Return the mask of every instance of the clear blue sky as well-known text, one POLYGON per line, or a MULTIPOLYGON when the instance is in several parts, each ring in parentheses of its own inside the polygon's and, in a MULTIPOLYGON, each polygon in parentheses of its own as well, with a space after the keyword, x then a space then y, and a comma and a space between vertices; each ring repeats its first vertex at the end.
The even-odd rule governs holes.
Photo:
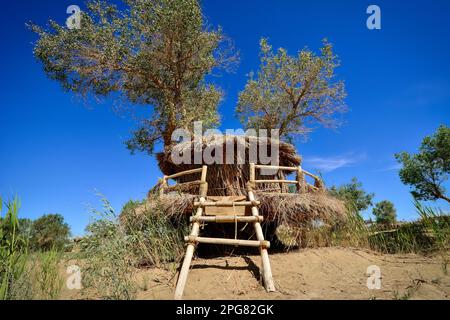
MULTIPOLYGON (((241 52, 242 61, 236 73, 213 79, 225 90, 226 96, 220 108, 223 119, 222 128, 240 128, 234 114, 238 93, 245 85, 246 75, 258 66, 258 42, 261 37, 268 37, 274 47, 284 46, 292 55, 305 46, 316 50, 325 36, 335 45, 335 49, 342 61, 342 66, 338 71, 339 77, 346 81, 350 111, 344 116, 345 124, 337 130, 320 129, 313 133, 308 141, 297 143, 298 151, 304 156, 306 169, 322 171, 328 185, 345 183, 355 176, 362 181, 366 190, 376 193, 376 201, 388 199, 395 203, 400 218, 407 220, 416 218, 408 188, 401 184, 393 154, 400 151, 415 151, 424 136, 433 133, 440 124, 450 124, 450 2, 445 0, 435 1, 335 1, 265 0, 227 1, 205 0, 203 5, 210 24, 221 25, 241 52), (366 28, 366 8, 372 4, 380 5, 382 12, 382 31, 371 31, 366 28)), ((79 4, 83 9, 83 2, 75 0, 16 0, 1 3, 0 28, 2 47, 0 54, 0 195, 18 194, 22 200, 23 217, 36 218, 47 213, 62 213, 76 235, 82 234, 89 220, 88 205, 98 205, 95 189, 105 195, 118 211, 129 199, 143 199, 160 175, 154 158, 143 155, 131 156, 123 145, 134 126, 133 121, 112 111, 112 100, 88 108, 70 94, 65 94, 57 83, 48 79, 32 55, 32 43, 36 38, 24 25, 30 20, 43 25, 49 17, 61 22, 65 21, 68 4, 79 4)), ((449 210, 444 201, 433 204, 449 210)))

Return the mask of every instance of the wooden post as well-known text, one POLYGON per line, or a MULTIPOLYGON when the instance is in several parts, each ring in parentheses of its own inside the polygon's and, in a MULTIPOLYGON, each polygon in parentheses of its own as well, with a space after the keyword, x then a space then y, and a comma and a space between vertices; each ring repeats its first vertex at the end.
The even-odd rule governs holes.
MULTIPOLYGON (((200 192, 200 197, 206 198, 207 196, 208 185, 207 182, 207 166, 203 166, 202 169, 201 179, 200 192)), ((205 200, 204 202, 207 200, 205 199, 203 200, 205 200)))
MULTIPOLYGON (((268 251, 266 247, 260 246, 260 252, 262 260, 263 276, 265 287, 268 292, 275 292, 276 290, 272 274, 269 257, 268 255, 268 251)), ((265 241, 264 236, 260 222, 255 222, 254 225, 258 241, 265 241)), ((249 200, 253 202, 256 201, 253 191, 249 190, 248 192, 249 200)), ((256 217, 260 216, 259 215, 259 211, 255 205, 252 209, 252 215, 256 217)))
POLYGON ((256 189, 255 179, 256 181, 256 165, 254 163, 250 163, 249 171, 249 184, 248 186, 252 191, 255 187, 256 189))
MULTIPOLYGON (((195 243, 189 243, 187 247, 186 253, 181 270, 179 276, 175 293, 175 300, 180 300, 182 299, 188 276, 194 252, 196 247, 195 243)), ((206 200, 208 185, 206 181, 207 175, 207 166, 203 166, 202 171, 201 179, 202 183, 200 186, 200 203, 204 203, 206 200)), ((196 238, 199 236, 200 228, 200 221, 196 220, 193 224, 190 236, 196 238)), ((195 218, 199 218, 203 215, 204 211, 203 207, 199 206, 196 212, 195 218)))
POLYGON ((297 173, 298 188, 297 191, 301 194, 306 192, 305 183, 305 179, 302 167, 299 167, 297 173))
POLYGON ((167 178, 166 176, 159 180, 160 186, 159 191, 159 195, 161 198, 164 194, 165 190, 167 186, 167 178))

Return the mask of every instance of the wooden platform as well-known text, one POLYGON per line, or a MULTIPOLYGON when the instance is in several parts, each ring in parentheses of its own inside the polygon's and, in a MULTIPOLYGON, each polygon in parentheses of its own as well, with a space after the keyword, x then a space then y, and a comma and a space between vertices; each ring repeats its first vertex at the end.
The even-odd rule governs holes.
POLYGON ((231 196, 227 197, 207 197, 207 202, 212 202, 211 205, 205 205, 205 215, 208 216, 251 216, 251 208, 244 203, 247 202, 247 197, 243 196, 231 196))

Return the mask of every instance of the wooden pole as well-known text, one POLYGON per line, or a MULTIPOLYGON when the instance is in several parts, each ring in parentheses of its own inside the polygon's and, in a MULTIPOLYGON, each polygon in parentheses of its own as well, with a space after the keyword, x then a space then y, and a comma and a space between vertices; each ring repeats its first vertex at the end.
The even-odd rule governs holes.
POLYGON ((159 184, 160 184, 159 191, 159 196, 162 197, 164 195, 166 187, 167 187, 167 179, 166 177, 162 177, 164 178, 160 179, 159 184))
POLYGON ((255 168, 260 169, 278 170, 281 171, 289 171, 293 172, 297 171, 297 167, 291 167, 279 166, 261 165, 255 165, 255 168))
POLYGON ((254 163, 250 163, 250 174, 249 178, 251 186, 254 187, 254 185, 256 178, 256 165, 254 163))
MULTIPOLYGON (((180 300, 182 299, 188 276, 191 265, 192 260, 195 249, 195 243, 189 243, 187 247, 186 253, 181 270, 179 276, 175 293, 175 300, 180 300)), ((205 202, 207 193, 208 185, 206 181, 207 175, 207 166, 203 166, 201 179, 202 183, 200 186, 200 203, 205 202)), ((189 236, 197 238, 199 236, 200 228, 200 223, 197 219, 197 221, 193 223, 192 230, 189 236)), ((203 215, 204 211, 203 207, 199 207, 196 212, 195 218, 199 218, 203 215)))
POLYGON ((196 169, 180 172, 179 173, 169 176, 167 176, 166 179, 174 180, 174 179, 187 175, 203 172, 203 168, 198 168, 200 169, 196 169))
POLYGON ((270 242, 265 240, 261 241, 248 240, 232 239, 213 238, 195 237, 189 236, 191 237, 185 237, 185 241, 190 243, 197 244, 195 243, 206 244, 228 245, 235 246, 241 246, 254 247, 256 248, 261 247, 270 248, 270 242))
POLYGON ((218 201, 216 202, 206 202, 202 203, 198 202, 194 202, 194 207, 200 207, 198 206, 209 207, 244 207, 259 206, 261 203, 258 201, 254 202, 246 201, 237 202, 229 201, 218 201))
POLYGON ((246 223, 263 222, 264 220, 263 216, 258 217, 250 216, 203 216, 198 218, 196 217, 192 217, 190 218, 191 222, 200 221, 198 222, 213 223, 237 223, 235 222, 242 223, 246 223))
POLYGON ((298 193, 300 193, 301 194, 306 192, 305 178, 303 172, 302 168, 300 167, 299 166, 297 173, 298 189, 298 193))
POLYGON ((255 180, 254 183, 257 184, 268 184, 272 183, 283 184, 298 184, 298 181, 296 180, 255 180))
MULTIPOLYGON (((266 290, 269 292, 275 292, 276 290, 272 274, 268 252, 267 248, 263 246, 260 247, 260 252, 262 260, 263 274, 263 278, 266 290)), ((260 222, 255 222, 254 225, 258 241, 265 241, 264 236, 260 222)), ((252 215, 256 217, 259 216, 259 210, 255 205, 252 209, 252 215)), ((249 200, 252 201, 256 201, 253 191, 249 190, 248 192, 249 200)))

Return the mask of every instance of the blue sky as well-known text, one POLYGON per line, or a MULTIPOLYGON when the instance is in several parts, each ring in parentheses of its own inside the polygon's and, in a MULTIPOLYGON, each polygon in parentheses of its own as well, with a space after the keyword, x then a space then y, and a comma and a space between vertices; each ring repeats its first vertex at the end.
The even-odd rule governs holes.
MULTIPOLYGON (((203 0, 203 8, 210 24, 222 26, 226 34, 232 38, 241 53, 241 62, 237 72, 212 79, 227 93, 220 107, 223 120, 221 129, 241 127, 234 115, 238 92, 244 88, 247 74, 258 67, 258 45, 260 37, 268 37, 274 47, 285 47, 292 55, 305 46, 317 51, 324 37, 333 43, 342 63, 337 75, 346 82, 350 112, 343 116, 344 124, 338 130, 318 129, 305 141, 298 141, 296 145, 305 160, 305 169, 320 170, 329 185, 345 183, 356 177, 363 182, 365 189, 376 194, 376 201, 388 199, 395 203, 400 219, 411 220, 416 218, 409 189, 400 182, 393 154, 400 151, 415 151, 425 135, 433 133, 440 124, 450 125, 450 23, 450 1, 311 1, 265 0, 227 1, 203 0), (373 3, 379 5, 382 12, 382 30, 367 30, 366 25, 366 8, 373 3)), ((154 158, 144 155, 131 156, 123 144, 135 125, 129 118, 112 110, 113 100, 87 106, 72 95, 64 93, 58 83, 48 80, 32 54, 32 43, 36 38, 24 25, 30 20, 43 25, 49 17, 63 23, 68 5, 77 4, 83 8, 83 2, 75 0, 18 0, 2 3, 0 25, 2 48, 0 52, 1 75, 0 80, 0 193, 4 198, 17 193, 22 198, 22 216, 36 218, 47 213, 62 213, 76 235, 81 235, 89 219, 88 206, 98 206, 97 191, 105 195, 118 211, 129 199, 142 199, 161 175, 154 158)), ((444 201, 432 204, 449 210, 444 201)))

